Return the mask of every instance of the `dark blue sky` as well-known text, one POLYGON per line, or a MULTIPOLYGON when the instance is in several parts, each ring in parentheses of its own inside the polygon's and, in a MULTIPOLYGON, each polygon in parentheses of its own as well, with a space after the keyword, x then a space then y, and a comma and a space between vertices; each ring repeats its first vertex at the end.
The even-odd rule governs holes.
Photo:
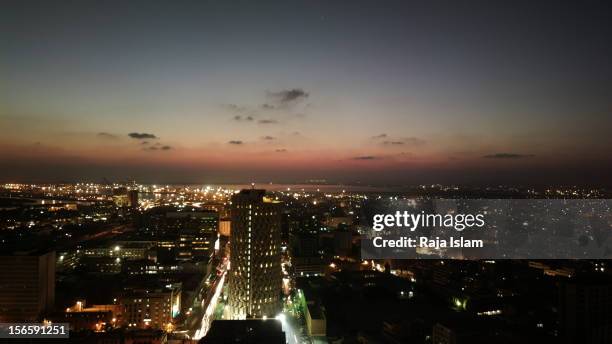
POLYGON ((0 74, 0 151, 5 155, 1 179, 137 178, 153 181, 240 181, 244 179, 296 180, 323 177, 336 180, 374 180, 371 171, 384 171, 384 179, 398 182, 421 181, 435 177, 438 181, 479 180, 493 171, 507 181, 528 170, 535 177, 546 171, 585 169, 585 174, 565 173, 561 181, 572 182, 590 175, 600 183, 606 180, 599 168, 610 165, 612 90, 612 12, 607 2, 513 1, 431 1, 425 2, 387 1, 7 1, 0 13, 0 74), (127 136, 133 132, 155 135, 150 142, 127 136))

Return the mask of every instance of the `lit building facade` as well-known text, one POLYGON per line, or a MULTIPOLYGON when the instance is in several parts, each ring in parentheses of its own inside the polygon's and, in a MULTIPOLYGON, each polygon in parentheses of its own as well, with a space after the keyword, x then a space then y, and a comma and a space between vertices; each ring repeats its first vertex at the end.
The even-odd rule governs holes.
POLYGON ((123 325, 128 327, 143 328, 164 329, 171 325, 174 318, 179 314, 180 310, 181 290, 173 287, 174 288, 168 288, 153 290, 141 290, 131 291, 120 297, 120 303, 122 307, 123 321, 123 325))
POLYGON ((243 190, 232 197, 231 219, 232 229, 230 244, 231 252, 231 269, 228 282, 229 294, 229 305, 232 318, 236 319, 274 317, 280 310, 281 273, 280 236, 280 202, 269 199, 265 195, 265 190, 243 190))

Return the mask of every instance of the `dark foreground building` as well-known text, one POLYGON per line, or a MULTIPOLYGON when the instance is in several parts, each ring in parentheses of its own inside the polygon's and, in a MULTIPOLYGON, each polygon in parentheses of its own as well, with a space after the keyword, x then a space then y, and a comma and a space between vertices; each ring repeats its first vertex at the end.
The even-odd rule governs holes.
POLYGON ((55 251, 32 251, 30 252, 19 252, 8 255, 0 254, 0 322, 38 321, 53 309, 55 296, 55 251))
POLYGON ((574 279, 560 283, 559 302, 561 333, 564 339, 563 343, 590 343, 595 344, 612 343, 612 277, 600 274, 585 274, 574 279))
POLYGON ((213 321, 210 329, 206 336, 200 340, 199 344, 227 344, 231 343, 252 344, 286 344, 286 339, 280 321, 274 320, 258 320, 250 319, 248 320, 217 320, 213 321))

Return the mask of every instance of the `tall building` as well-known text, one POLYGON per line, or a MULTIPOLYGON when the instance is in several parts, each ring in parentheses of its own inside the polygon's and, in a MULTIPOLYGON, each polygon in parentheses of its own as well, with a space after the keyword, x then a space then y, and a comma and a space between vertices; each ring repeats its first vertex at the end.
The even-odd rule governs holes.
POLYGON ((228 281, 229 295, 229 305, 232 318, 237 319, 270 317, 274 317, 280 310, 281 275, 280 234, 280 202, 269 199, 265 194, 265 190, 252 189, 241 191, 232 197, 231 217, 232 227, 232 233, 230 243, 231 254, 230 258, 231 268, 228 281))
POLYGON ((598 275, 593 274, 579 277, 559 284, 559 309, 561 333, 564 339, 563 343, 612 343, 612 279, 606 275, 598 275))
POLYGON ((47 313, 51 311, 54 305, 55 291, 55 251, 49 252, 34 252, 14 253, 10 255, 0 255, 0 322, 38 321, 47 313))
POLYGON ((133 208, 137 208, 139 205, 139 191, 135 189, 133 190, 129 190, 127 193, 128 200, 129 206, 133 208))

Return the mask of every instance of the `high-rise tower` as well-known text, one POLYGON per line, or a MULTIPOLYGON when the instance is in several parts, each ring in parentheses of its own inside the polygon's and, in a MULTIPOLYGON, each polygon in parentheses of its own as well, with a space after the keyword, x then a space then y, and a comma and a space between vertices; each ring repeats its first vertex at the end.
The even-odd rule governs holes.
POLYGON ((30 322, 39 320, 46 314, 53 310, 55 295, 55 272, 56 256, 54 251, 47 252, 34 250, 30 252, 20 252, 9 255, 0 255, 0 322, 30 322))
POLYGON ((273 317, 280 312, 281 271, 280 242, 280 202, 269 199, 265 195, 265 190, 250 189, 241 191, 232 197, 231 216, 232 227, 230 243, 231 255, 230 259, 231 265, 228 282, 229 294, 229 305, 233 319, 243 319, 248 317, 261 318, 265 316, 273 317))

